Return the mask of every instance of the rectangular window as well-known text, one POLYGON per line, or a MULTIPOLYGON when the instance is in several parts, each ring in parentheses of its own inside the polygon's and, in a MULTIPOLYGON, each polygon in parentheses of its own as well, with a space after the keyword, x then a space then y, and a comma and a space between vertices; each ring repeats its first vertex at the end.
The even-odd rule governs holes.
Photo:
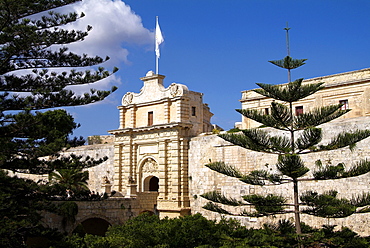
POLYGON ((343 105, 341 108, 341 110, 345 110, 349 109, 349 104, 347 99, 345 100, 340 100, 339 103, 343 105))
POLYGON ((295 115, 298 116, 302 114, 303 114, 303 106, 296 106, 295 109, 295 115))
POLYGON ((148 126, 154 125, 153 124, 153 111, 149 111, 151 112, 148 112, 148 126))
POLYGON ((193 106, 191 110, 192 112, 192 116, 196 116, 196 107, 193 106))
POLYGON ((269 115, 269 108, 265 108, 264 110, 264 114, 267 115, 269 115))

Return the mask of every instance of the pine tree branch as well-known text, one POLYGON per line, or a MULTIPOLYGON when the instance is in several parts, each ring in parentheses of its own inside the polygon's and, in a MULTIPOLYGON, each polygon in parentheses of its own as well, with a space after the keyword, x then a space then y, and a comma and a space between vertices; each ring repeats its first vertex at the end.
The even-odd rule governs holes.
POLYGON ((276 60, 268 61, 271 63, 275 65, 285 69, 289 69, 289 70, 297 68, 305 64, 304 62, 308 59, 294 59, 289 56, 286 56, 284 59, 280 60, 276 60))
POLYGON ((318 194, 317 192, 309 191, 303 193, 301 197, 300 196, 301 201, 309 207, 304 209, 303 212, 311 215, 328 218, 341 218, 346 217, 355 213, 356 207, 351 204, 349 200, 345 199, 337 199, 337 192, 332 190, 324 193, 325 194, 318 194))
POLYGON ((349 146, 350 150, 352 151, 355 147, 356 143, 369 137, 370 135, 370 130, 354 130, 356 131, 348 132, 343 132, 339 134, 330 141, 329 144, 325 145, 321 145, 316 151, 324 151, 333 150, 349 146))
POLYGON ((291 182, 292 181, 288 179, 284 179, 281 174, 272 174, 270 173, 266 170, 255 170, 253 171, 252 171, 248 174, 242 176, 239 180, 245 183, 253 185, 266 186, 272 186, 291 182), (269 184, 265 183, 267 182, 271 183, 269 184))
POLYGON ((256 83, 262 89, 254 89, 255 92, 265 96, 276 100, 280 100, 285 102, 290 103, 300 100, 324 88, 323 83, 305 84, 304 86, 302 83, 303 79, 299 79, 284 85, 275 85, 260 83, 256 83))
POLYGON ((280 130, 289 131, 290 129, 292 119, 288 108, 284 105, 279 103, 273 102, 271 104, 271 115, 267 115, 262 112, 262 110, 248 109, 237 109, 236 111, 240 113, 244 116, 251 119, 263 124, 264 125, 268 127, 272 127, 280 130))
POLYGON ((234 133, 222 134, 218 135, 218 136, 231 143, 242 147, 248 149, 255 151, 276 154, 283 154, 290 151, 290 145, 289 141, 286 137, 274 136, 269 136, 268 132, 264 131, 260 129, 245 129, 247 130, 242 130, 243 134, 234 133))
POLYGON ((79 71, 71 70, 69 73, 65 72, 55 73, 57 72, 48 72, 48 70, 34 70, 34 74, 29 74, 21 76, 15 75, 10 75, 6 76, 0 80, 0 91, 27 92, 41 93, 57 92, 63 90, 67 86, 74 85, 89 84, 93 83, 110 76, 118 70, 116 67, 112 72, 107 71, 103 68, 99 68, 98 70, 93 72, 93 74, 90 70, 84 71, 79 71))
POLYGON ((296 179, 301 177, 305 175, 309 170, 308 168, 304 166, 304 164, 299 155, 295 154, 286 154, 282 155, 279 155, 277 166, 277 169, 284 175, 289 177, 293 179, 296 179))
POLYGON ((284 208, 286 201, 286 199, 282 196, 275 195, 271 194, 269 194, 265 196, 263 195, 249 195, 243 196, 243 199, 254 206, 258 214, 258 215, 263 216, 267 214, 274 214, 285 213, 284 208))
POLYGON ((210 169, 222 174, 226 175, 231 177, 240 178, 244 175, 243 174, 233 166, 229 165, 224 162, 220 161, 216 161, 218 162, 212 162, 204 165, 210 169))
POLYGON ((222 214, 233 215, 232 213, 224 209, 218 205, 213 203, 214 202, 209 202, 204 206, 203 207, 203 208, 210 211, 215 212, 222 214))
POLYGON ((15 99, 8 99, 4 101, 0 100, 1 104, 3 104, 2 108, 6 110, 6 111, 28 109, 32 110, 53 108, 65 106, 76 106, 89 104, 94 103, 100 101, 104 99, 118 88, 112 87, 112 91, 96 91, 92 89, 90 93, 86 93, 82 96, 76 96, 74 92, 66 90, 62 90, 56 93, 47 93, 35 96, 19 97, 15 99))
POLYGON ((294 118, 294 128, 298 130, 317 126, 331 121, 349 112, 351 110, 341 110, 342 104, 337 104, 339 105, 324 106, 305 113, 299 115, 294 118))
POLYGON ((308 128, 303 131, 298 138, 295 143, 295 147, 299 150, 297 152, 298 154, 307 149, 311 151, 316 149, 316 145, 321 142, 322 138, 322 129, 318 128, 308 128))
POLYGON ((201 197, 202 197, 213 202, 231 206, 240 206, 249 205, 247 204, 246 204, 241 201, 239 201, 234 198, 229 198, 222 194, 215 191, 210 191, 212 192, 207 192, 201 195, 201 197))

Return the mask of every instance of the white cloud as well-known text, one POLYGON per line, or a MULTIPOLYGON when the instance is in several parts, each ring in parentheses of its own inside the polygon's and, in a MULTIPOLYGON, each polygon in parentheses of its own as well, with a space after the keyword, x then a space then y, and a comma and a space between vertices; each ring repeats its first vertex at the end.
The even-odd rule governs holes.
MULTIPOLYGON (((141 17, 135 14, 130 7, 120 0, 84 0, 80 2, 63 7, 57 10, 64 13, 73 12, 79 13, 83 12, 85 16, 77 21, 67 26, 68 29, 85 30, 88 25, 93 27, 84 41, 68 44, 68 48, 73 52, 79 54, 85 53, 92 57, 97 55, 102 57, 109 56, 110 60, 102 65, 105 67, 119 66, 120 63, 131 64, 128 58, 129 52, 127 45, 151 46, 154 42, 154 33, 144 27, 142 23, 141 17)), ((112 85, 118 86, 120 83, 120 76, 113 75, 94 84, 68 87, 78 94, 89 92, 89 88, 109 90, 112 85)))
POLYGON ((143 27, 141 18, 132 11, 130 7, 120 0, 85 0, 69 6, 65 10, 79 13, 83 12, 87 15, 69 26, 77 30, 85 30, 88 24, 93 27, 84 41, 74 43, 67 46, 76 53, 86 53, 92 56, 98 55, 104 57, 107 55, 111 58, 109 65, 114 65, 122 62, 129 63, 128 57, 129 51, 123 47, 126 44, 132 44, 145 45, 152 44, 154 39, 154 33, 143 27))

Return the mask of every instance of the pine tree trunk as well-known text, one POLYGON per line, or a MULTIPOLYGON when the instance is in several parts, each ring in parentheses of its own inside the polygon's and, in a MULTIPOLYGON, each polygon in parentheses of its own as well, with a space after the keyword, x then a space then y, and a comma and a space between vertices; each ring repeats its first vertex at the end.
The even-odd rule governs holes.
POLYGON ((301 227, 300 215, 299 204, 298 183, 297 179, 293 179, 294 197, 294 208, 295 222, 296 232, 298 235, 302 234, 301 227))

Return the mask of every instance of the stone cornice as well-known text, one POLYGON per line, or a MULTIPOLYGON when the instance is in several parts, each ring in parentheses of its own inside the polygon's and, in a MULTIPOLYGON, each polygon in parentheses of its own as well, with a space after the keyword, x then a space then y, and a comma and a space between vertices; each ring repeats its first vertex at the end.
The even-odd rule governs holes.
POLYGON ((170 98, 168 97, 153 101, 151 101, 143 103, 131 104, 124 106, 123 105, 116 107, 119 109, 128 109, 133 107, 137 107, 148 106, 158 104, 165 102, 174 102, 178 100, 185 99, 189 99, 189 97, 187 96, 176 96, 178 97, 170 98))
POLYGON ((132 133, 142 132, 151 131, 157 131, 163 129, 171 129, 180 127, 181 128, 189 128, 189 130, 192 126, 193 125, 189 123, 175 122, 176 123, 171 123, 155 125, 142 127, 132 128, 128 128, 113 130, 107 131, 111 134, 115 135, 119 134, 132 133))
MULTIPOLYGON (((326 89, 333 88, 337 87, 353 85, 361 83, 369 83, 370 81, 370 68, 365 68, 365 69, 347 72, 341 73, 325 76, 312 78, 304 80, 303 79, 303 83, 305 83, 324 82, 325 90, 326 89), (344 77, 346 76, 348 77, 352 75, 360 74, 361 73, 365 73, 369 74, 366 77, 349 80, 339 81, 342 80, 340 77, 344 77), (327 81, 335 79, 336 78, 338 78, 338 82, 325 82, 327 80, 327 81)), ((238 100, 241 102, 245 102, 264 99, 268 99, 268 97, 263 96, 256 93, 255 94, 257 95, 246 98, 244 98, 244 94, 250 92, 254 91, 252 90, 245 90, 243 91, 242 92, 242 99, 238 100)))

